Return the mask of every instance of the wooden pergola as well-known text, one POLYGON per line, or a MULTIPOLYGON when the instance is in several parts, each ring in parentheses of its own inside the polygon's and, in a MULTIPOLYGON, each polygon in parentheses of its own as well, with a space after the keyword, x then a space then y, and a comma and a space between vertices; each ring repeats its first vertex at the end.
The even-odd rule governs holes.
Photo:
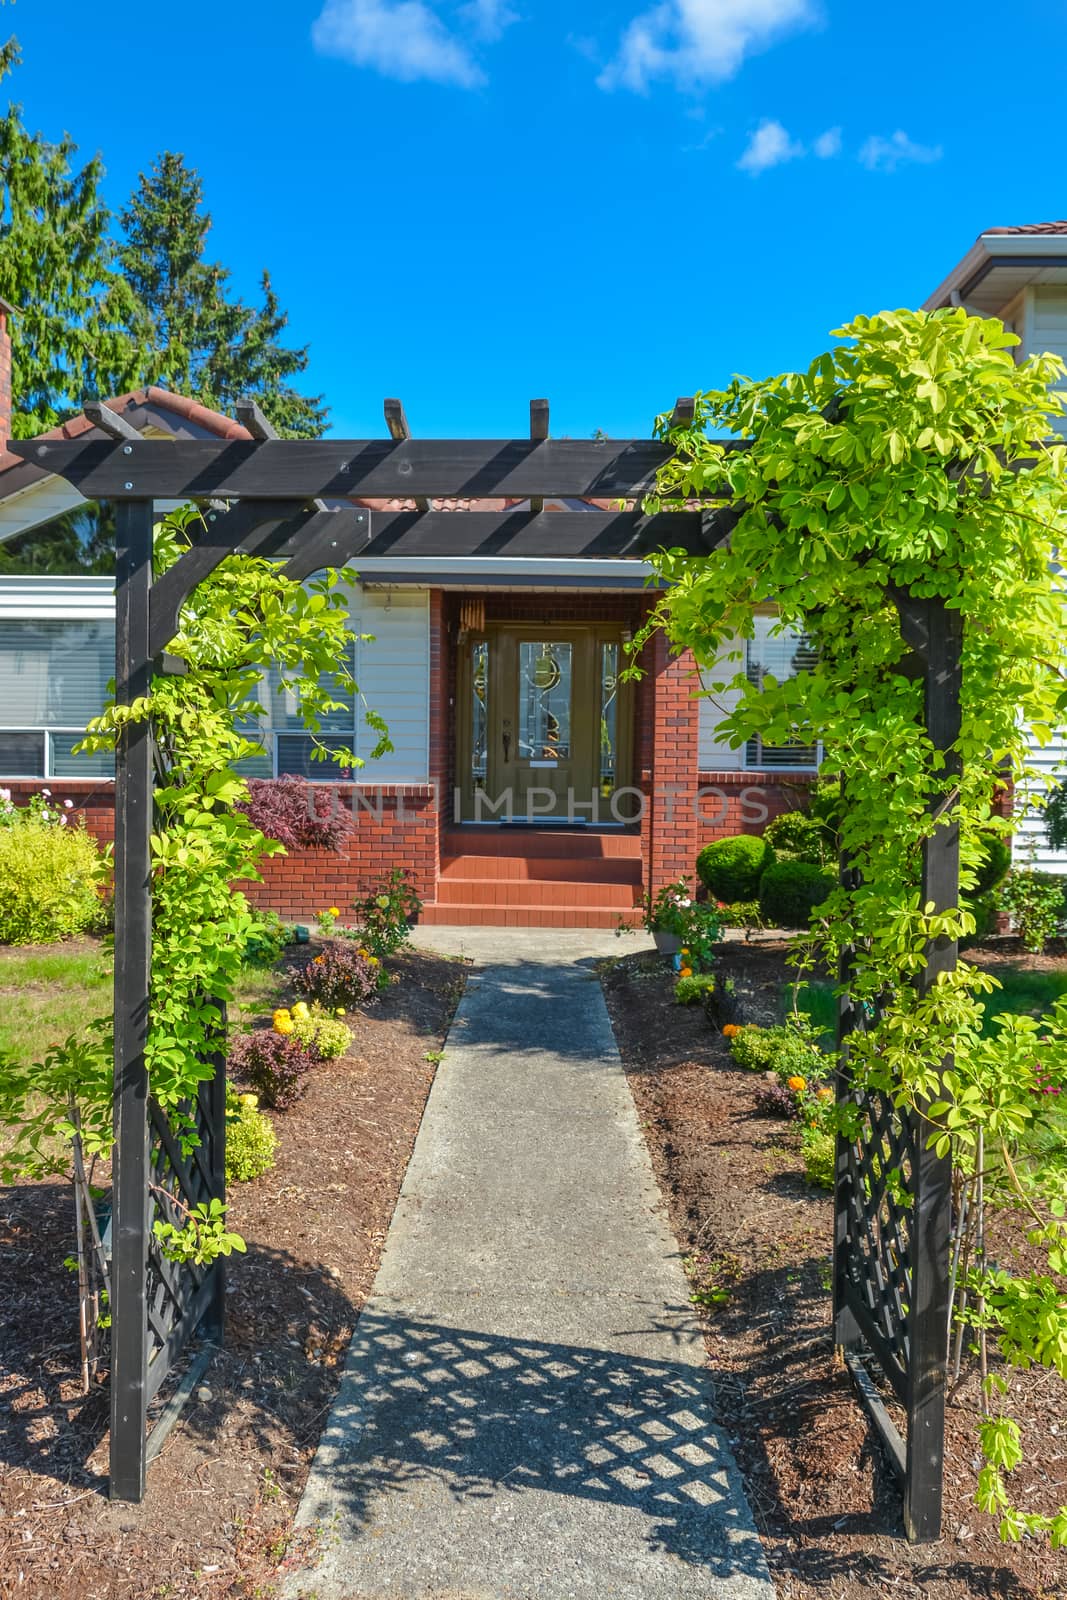
MULTIPOLYGON (((388 439, 280 441, 253 402, 236 408, 251 440, 147 440, 102 402, 85 407, 103 439, 13 441, 12 452, 69 482, 87 498, 116 506, 116 701, 123 705, 149 693, 153 674, 181 667, 167 655, 183 605, 203 578, 232 554, 276 558, 294 580, 365 557, 474 557, 642 559, 661 547, 705 557, 728 539, 741 507, 643 514, 638 505, 673 452, 669 443, 648 439, 580 441, 548 438, 548 402, 531 401, 529 438, 413 440, 399 401, 385 401, 388 439), (193 546, 155 582, 152 570, 154 505, 159 500, 197 503, 205 523, 193 546), (430 509, 434 498, 525 502, 504 511, 430 509), (551 497, 620 504, 624 509, 544 510, 551 497), (412 511, 381 510, 352 501, 411 500, 412 511)), ((151 1094, 145 1066, 151 963, 151 859, 154 754, 151 727, 143 721, 122 732, 116 748, 115 907, 115 1090, 110 1479, 114 1499, 138 1501, 144 1496, 146 1467, 160 1440, 147 1433, 147 1406, 196 1331, 221 1340, 224 1286, 221 1261, 199 1275, 162 1261, 150 1225, 162 1176, 189 1203, 224 1195, 224 1058, 194 1109, 203 1149, 186 1161, 151 1094)), ((937 1538, 940 1533, 951 1164, 927 1149, 920 1130, 884 1104, 862 1100, 870 1138, 858 1148, 839 1140, 836 1184, 835 1339, 844 1348, 866 1343, 907 1413, 907 1442, 903 1442, 853 1351, 849 1364, 904 1486, 906 1528, 914 1541, 937 1538), (885 1150, 908 1169, 908 1205, 886 1186, 885 1150)), ((925 682, 927 731, 936 750, 950 752, 959 732, 960 629, 937 602, 896 598, 913 669, 925 682)), ((956 828, 942 825, 924 849, 924 897, 942 911, 957 904, 959 855, 956 828)), ((848 1037, 864 1020, 846 996, 841 1006, 839 1096, 857 1098, 848 1074, 848 1037)), ((929 952, 925 986, 955 963, 956 947, 945 942, 929 952)), ((673 413, 678 423, 692 420, 693 401, 682 399, 673 413)))

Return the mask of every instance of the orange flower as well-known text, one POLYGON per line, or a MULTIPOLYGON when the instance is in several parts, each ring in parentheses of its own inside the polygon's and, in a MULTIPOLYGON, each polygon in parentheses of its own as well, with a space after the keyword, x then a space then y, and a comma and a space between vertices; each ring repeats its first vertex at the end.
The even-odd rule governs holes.
POLYGON ((680 977, 687 977, 692 976, 692 966, 684 965, 679 968, 680 977))
POLYGON ((740 1034, 742 1030, 742 1026, 735 1023, 728 1023, 723 1027, 722 1032, 723 1036, 728 1039, 732 1039, 740 1034))
POLYGON ((806 1079, 798 1075, 793 1075, 787 1081, 787 1087, 793 1092, 798 1094, 804 1091, 807 1086, 806 1079))
POLYGON ((834 1099, 834 1091, 828 1087, 824 1086, 816 1090, 816 1098, 821 1101, 828 1101, 834 1099))

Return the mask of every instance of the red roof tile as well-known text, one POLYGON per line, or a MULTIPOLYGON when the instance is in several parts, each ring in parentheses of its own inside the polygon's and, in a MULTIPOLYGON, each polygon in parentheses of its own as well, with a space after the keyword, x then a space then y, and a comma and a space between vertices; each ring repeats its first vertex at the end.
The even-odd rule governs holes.
POLYGON ((983 236, 988 235, 1067 235, 1067 220, 1055 220, 1039 223, 991 227, 983 230, 983 236))
MULTIPOLYGON (((143 389, 118 396, 106 401, 109 408, 121 414, 132 406, 151 406, 157 410, 169 412, 191 424, 224 439, 249 439, 253 436, 243 425, 188 398, 155 385, 151 385, 143 389)), ((43 439, 75 439, 94 429, 94 424, 85 415, 79 415, 36 437, 43 439)), ((21 458, 5 450, 0 453, 0 473, 25 464, 21 458)))

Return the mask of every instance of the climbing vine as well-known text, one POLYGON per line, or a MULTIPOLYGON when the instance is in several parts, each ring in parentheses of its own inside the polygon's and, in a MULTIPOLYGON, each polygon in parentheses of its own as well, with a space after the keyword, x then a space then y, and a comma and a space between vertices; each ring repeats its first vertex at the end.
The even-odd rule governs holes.
MULTIPOLYGON (((333 750, 322 730, 327 717, 359 696, 351 667, 352 639, 344 584, 355 574, 329 571, 304 584, 286 578, 277 563, 235 554, 201 582, 185 606, 170 651, 184 665, 181 674, 154 676, 150 694, 129 706, 110 705, 91 725, 82 750, 113 750, 121 728, 150 718, 159 755, 152 840, 153 955, 146 1059, 151 1092, 181 1132, 187 1151, 196 1137, 185 1109, 215 1070, 209 1057, 222 1044, 222 1007, 230 998, 255 921, 236 883, 258 880, 260 861, 284 847, 264 836, 241 808, 249 792, 238 766, 261 752, 258 724, 268 709, 262 700, 268 668, 274 667, 278 689, 295 697, 304 727, 314 736, 313 758, 362 766, 351 750, 333 750)), ((34 1066, 0 1065, 0 1118, 14 1133, 4 1153, 3 1178, 66 1170, 74 1128, 69 1113, 69 1093, 76 1092, 82 1148, 90 1158, 111 1152, 112 1022, 99 1019, 34 1066)), ((218 1207, 159 1234, 168 1254, 202 1264, 236 1246, 218 1207)), ((165 517, 155 529, 154 564, 157 576, 181 557, 201 519, 191 506, 165 517)), ((386 727, 372 709, 363 707, 364 718, 379 736, 376 754, 389 747, 386 727)))
POLYGON ((657 429, 676 449, 645 508, 701 506, 727 537, 707 558, 665 553, 656 565, 667 586, 650 623, 695 653, 707 693, 736 692, 723 735, 737 745, 758 734, 769 745, 821 737, 827 773, 842 786, 841 844, 856 869, 856 887, 838 887, 821 910, 814 936, 817 954, 833 972, 843 951, 854 950, 852 991, 875 1016, 850 1053, 856 1081, 919 1117, 930 1142, 954 1156, 956 1239, 968 1218, 998 1212, 998 1228, 1010 1222, 1016 1243, 994 1267, 984 1251, 984 1222, 954 1254, 957 1318, 979 1332, 984 1393, 978 1504, 999 1517, 1002 1538, 1046 1534, 1057 1547, 1067 1545, 1067 1507, 1022 1512, 1013 1504, 1008 1478, 1021 1458, 1020 1429, 1009 1413, 1010 1369, 1038 1364, 1067 1376, 1067 1004, 1042 1021, 996 1014, 996 981, 965 961, 925 993, 913 983, 934 938, 962 938, 975 928, 966 906, 936 913, 921 897, 921 846, 934 828, 933 810, 960 826, 963 901, 981 861, 983 834, 1009 828, 995 813, 996 794, 1006 783, 1029 784, 1027 727, 1041 744, 1066 717, 1067 638, 1062 593, 1050 578, 1067 523, 1067 450, 1047 438, 1065 369, 1054 356, 1014 360, 1015 337, 998 322, 953 310, 859 318, 834 333, 842 341, 802 371, 700 394, 691 426, 660 417, 657 429), (962 726, 955 748, 963 776, 934 749, 924 727, 923 684, 909 668, 898 601, 937 598, 963 622, 962 726), (815 660, 791 679, 751 684, 731 653, 770 609, 812 642, 815 660), (987 1339, 1002 1359, 986 1369, 987 1339))

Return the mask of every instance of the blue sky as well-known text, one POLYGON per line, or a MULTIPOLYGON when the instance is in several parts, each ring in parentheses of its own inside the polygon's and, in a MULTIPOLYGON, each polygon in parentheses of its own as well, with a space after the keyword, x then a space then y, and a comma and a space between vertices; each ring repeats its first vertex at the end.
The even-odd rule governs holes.
POLYGON ((1067 5, 1040 0, 1015 3, 1006 32, 1003 7, 803 0, 526 0, 189 0, 170 6, 86 6, 83 0, 20 0, 4 17, 23 43, 24 64, 4 88, 24 103, 27 122, 52 136, 67 128, 85 152, 104 153, 108 201, 117 207, 160 149, 179 149, 202 174, 214 222, 213 249, 250 293, 260 268, 270 268, 297 342, 311 342, 310 384, 330 401, 334 434, 382 435, 381 398, 399 394, 418 435, 504 436, 525 431, 530 396, 550 397, 553 434, 643 434, 678 394, 806 363, 851 314, 922 302, 985 226, 1067 215, 1062 165, 1062 108, 1067 81, 1067 5))

